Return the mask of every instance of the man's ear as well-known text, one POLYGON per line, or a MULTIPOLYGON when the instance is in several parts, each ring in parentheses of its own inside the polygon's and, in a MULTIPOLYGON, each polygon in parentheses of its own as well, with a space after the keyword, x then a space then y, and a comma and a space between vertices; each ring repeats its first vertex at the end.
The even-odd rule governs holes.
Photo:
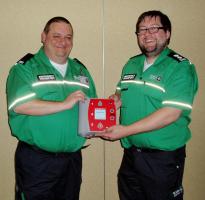
POLYGON ((170 39, 171 35, 170 31, 166 31, 166 35, 167 39, 170 39))
POLYGON ((42 32, 41 35, 41 42, 44 43, 46 39, 46 35, 45 32, 42 32))

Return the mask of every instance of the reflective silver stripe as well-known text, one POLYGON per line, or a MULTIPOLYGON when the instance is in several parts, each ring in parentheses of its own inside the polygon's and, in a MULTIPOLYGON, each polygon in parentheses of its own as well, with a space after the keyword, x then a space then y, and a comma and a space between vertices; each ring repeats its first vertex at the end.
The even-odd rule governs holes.
POLYGON ((90 88, 88 87, 90 86, 82 83, 76 82, 66 81, 62 81, 66 84, 71 85, 78 85, 86 88, 90 88))
POLYGON ((145 81, 145 85, 147 85, 153 87, 162 91, 163 92, 165 92, 165 89, 160 86, 157 85, 152 83, 146 82, 145 81))
POLYGON ((11 104, 9 107, 10 110, 14 105, 15 105, 20 102, 30 98, 36 95, 35 93, 30 93, 32 94, 26 95, 17 99, 12 103, 11 104))
POLYGON ((120 87, 116 87, 116 90, 121 90, 121 88, 120 87))
POLYGON ((89 86, 85 84, 77 82, 68 81, 62 80, 64 81, 47 81, 37 82, 32 84, 32 87, 35 87, 41 85, 53 85, 51 84, 56 85, 54 84, 58 85, 62 85, 64 84, 71 85, 77 85, 87 88, 89 88, 89 86))
POLYGON ((128 80, 124 81, 121 81, 121 83, 131 83, 140 84, 144 84, 144 81, 130 80, 126 81, 128 80))
POLYGON ((163 101, 162 104, 169 104, 182 106, 188 108, 192 109, 192 106, 189 104, 184 103, 175 101, 163 101))
POLYGON ((130 80, 128 81, 121 81, 121 83, 128 83, 141 84, 145 84, 146 85, 154 88, 160 90, 165 93, 166 92, 164 88, 155 84, 147 82, 134 80, 130 80))

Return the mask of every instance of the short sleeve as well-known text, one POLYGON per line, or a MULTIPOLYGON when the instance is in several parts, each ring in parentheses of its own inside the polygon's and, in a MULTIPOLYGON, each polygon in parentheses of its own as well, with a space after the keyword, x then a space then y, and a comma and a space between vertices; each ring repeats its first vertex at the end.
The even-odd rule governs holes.
POLYGON ((35 94, 32 88, 32 80, 33 80, 31 72, 30 73, 29 69, 25 69, 26 67, 22 65, 15 65, 10 71, 7 80, 6 90, 7 96, 7 100, 8 108, 9 110, 14 108, 16 106, 23 103, 31 100, 35 98, 35 94))
POLYGON ((198 80, 194 65, 190 64, 186 61, 183 63, 179 63, 176 69, 166 84, 165 89, 166 91, 162 102, 162 106, 176 107, 182 110, 191 110, 195 94, 196 94, 198 87, 198 80))

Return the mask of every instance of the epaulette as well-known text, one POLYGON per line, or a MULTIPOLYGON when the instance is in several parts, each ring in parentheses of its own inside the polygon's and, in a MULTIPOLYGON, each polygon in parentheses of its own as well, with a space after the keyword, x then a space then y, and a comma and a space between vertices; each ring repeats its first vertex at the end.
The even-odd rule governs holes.
POLYGON ((139 54, 137 55, 136 55, 130 58, 131 59, 133 59, 142 55, 143 54, 139 54))
POLYGON ((179 62, 181 62, 186 60, 188 59, 184 57, 177 53, 172 51, 172 52, 169 53, 168 56, 174 59, 179 62))
POLYGON ((81 62, 76 58, 74 58, 75 61, 81 65, 86 69, 87 69, 83 63, 81 62))
POLYGON ((27 54, 18 61, 17 60, 17 64, 23 64, 23 65, 34 56, 33 54, 29 53, 27 54))

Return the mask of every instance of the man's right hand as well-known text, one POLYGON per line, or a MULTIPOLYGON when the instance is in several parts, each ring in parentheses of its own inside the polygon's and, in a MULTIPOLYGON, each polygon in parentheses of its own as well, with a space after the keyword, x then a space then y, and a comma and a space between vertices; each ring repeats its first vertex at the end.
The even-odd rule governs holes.
POLYGON ((115 105, 117 110, 121 107, 122 103, 120 99, 120 94, 111 94, 113 95, 109 96, 109 99, 113 99, 115 103, 115 105))
POLYGON ((80 101, 84 101, 85 99, 85 95, 82 91, 78 90, 80 91, 76 91, 72 93, 65 99, 63 103, 64 103, 66 108, 69 109, 71 109, 76 103, 80 101))

